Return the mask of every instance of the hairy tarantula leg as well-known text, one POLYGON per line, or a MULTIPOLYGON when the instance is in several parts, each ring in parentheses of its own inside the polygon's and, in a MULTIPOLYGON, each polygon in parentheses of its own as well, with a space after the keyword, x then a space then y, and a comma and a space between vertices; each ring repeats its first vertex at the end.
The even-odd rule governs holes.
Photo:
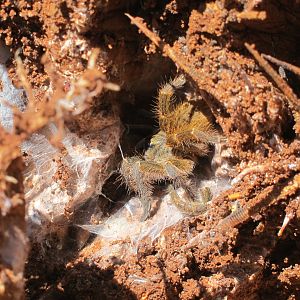
POLYGON ((151 204, 150 199, 149 199, 145 197, 139 197, 139 199, 142 205, 143 210, 143 214, 140 219, 141 222, 143 222, 147 220, 149 218, 151 209, 151 204))
POLYGON ((177 76, 172 80, 170 80, 170 84, 176 89, 179 89, 183 87, 186 82, 186 79, 184 75, 182 74, 178 76, 177 76))
POLYGON ((144 221, 149 217, 151 208, 151 199, 150 197, 152 193, 152 188, 146 185, 148 184, 144 184, 142 179, 141 166, 146 162, 142 161, 139 161, 134 164, 133 169, 133 177, 136 183, 140 201, 142 205, 143 210, 143 214, 140 220, 144 221))
POLYGON ((144 220, 148 217, 150 212, 151 206, 150 204, 152 192, 151 178, 147 177, 147 170, 144 170, 144 165, 147 163, 140 157, 136 156, 129 158, 125 158, 121 152, 123 159, 120 169, 120 173, 122 176, 124 182, 130 190, 134 191, 138 196, 141 202, 143 209, 143 215, 141 219, 144 220))
POLYGON ((181 132, 176 134, 177 141, 178 140, 182 140, 195 139, 200 141, 204 143, 211 144, 215 144, 220 142, 224 140, 222 139, 226 139, 220 135, 217 131, 213 129, 209 129, 207 132, 194 129, 192 129, 190 130, 183 131, 181 132))
POLYGON ((171 80, 163 85, 159 90, 158 96, 157 99, 158 100, 157 104, 155 108, 155 111, 159 121, 160 125, 164 127, 165 124, 173 113, 175 99, 174 94, 176 89, 182 88, 186 81, 184 75, 180 75, 171 80))
MULTIPOLYGON (((174 203, 179 210, 186 214, 193 216, 199 215, 207 210, 207 202, 211 200, 212 199, 212 195, 210 189, 206 187, 200 191, 201 199, 197 201, 193 201, 188 195, 187 199, 181 198, 178 194, 175 189, 172 185, 169 185, 169 190, 172 202, 174 203)), ((185 192, 185 196, 187 196, 186 190, 185 192)))

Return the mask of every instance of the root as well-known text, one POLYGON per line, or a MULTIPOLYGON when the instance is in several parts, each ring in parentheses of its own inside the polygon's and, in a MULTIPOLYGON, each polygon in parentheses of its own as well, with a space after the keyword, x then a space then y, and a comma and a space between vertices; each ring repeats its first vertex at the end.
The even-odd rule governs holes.
MULTIPOLYGON (((281 185, 277 184, 276 186, 270 186, 266 188, 256 197, 248 201, 246 205, 228 216, 221 220, 217 226, 219 228, 222 230, 226 230, 231 227, 235 227, 240 224, 245 222, 251 217, 258 213, 262 208, 266 207, 271 204, 295 194, 299 190, 300 186, 300 175, 296 174, 293 178, 290 184, 281 185)), ((282 232, 285 226, 283 224, 282 229, 278 234, 282 232)))
POLYGON ((266 171, 268 167, 267 165, 258 165, 256 166, 252 166, 245 169, 234 178, 231 182, 232 185, 236 184, 242 180, 243 178, 249 174, 256 173, 261 173, 266 171))
POLYGON ((247 49, 253 56, 257 61, 259 64, 265 71, 274 81, 282 92, 284 93, 288 100, 290 106, 292 110, 294 110, 299 111, 300 109, 299 101, 297 97, 293 91, 287 83, 281 78, 267 61, 261 56, 257 50, 255 50, 254 45, 250 45, 247 43, 244 44, 247 49))
POLYGON ((294 73, 299 76, 300 76, 300 68, 291 64, 278 59, 273 57, 270 55, 262 54, 261 56, 272 63, 273 63, 286 69, 294 73))
POLYGON ((268 206, 274 199, 274 194, 276 191, 274 186, 269 186, 262 191, 258 196, 252 199, 243 207, 239 209, 223 219, 218 223, 217 228, 222 231, 226 231, 230 228, 236 227, 238 225, 245 222, 252 216, 256 214, 264 207, 268 206))
MULTIPOLYGON (((211 238, 218 233, 223 234, 243 223, 249 220, 249 218, 259 213, 261 209, 265 208, 270 205, 278 202, 279 201, 296 194, 300 188, 300 174, 296 174, 293 178, 289 183, 278 184, 274 186, 268 186, 257 196, 248 201, 244 207, 240 208, 228 216, 223 219, 212 229, 208 231, 204 231, 198 234, 190 240, 184 248, 184 250, 190 249, 194 247, 202 248, 213 244, 218 238, 211 238)), ((281 236, 284 230, 290 221, 295 215, 296 211, 299 207, 299 201, 296 199, 294 202, 297 204, 295 209, 292 210, 292 212, 288 212, 280 229, 277 236, 281 236)))
MULTIPOLYGON (((163 55, 168 57, 181 69, 187 74, 197 83, 199 88, 207 92, 217 99, 218 98, 214 90, 208 85, 205 73, 201 70, 197 70, 193 67, 191 65, 183 55, 179 53, 172 47, 166 43, 162 41, 160 37, 155 34, 155 33, 148 29, 142 18, 137 17, 133 17, 129 14, 125 14, 131 21, 135 25, 139 28, 141 32, 145 34, 163 53, 163 55)), ((207 97, 202 97, 210 109, 213 111, 215 110, 215 104, 207 97)))

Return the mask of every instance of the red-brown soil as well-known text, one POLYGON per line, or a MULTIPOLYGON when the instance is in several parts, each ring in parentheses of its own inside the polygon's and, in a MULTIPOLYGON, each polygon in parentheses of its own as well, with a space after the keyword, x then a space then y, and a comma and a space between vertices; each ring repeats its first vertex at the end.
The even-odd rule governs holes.
MULTIPOLYGON (((43 243, 29 242, 31 247, 24 271, 26 299, 224 299, 300 299, 300 241, 299 154, 300 150, 298 108, 245 47, 245 43, 254 44, 256 50, 296 66, 300 66, 300 1, 235 0, 206 1, 180 0, 162 1, 152 0, 130 1, 62 0, 24 1, 0 1, 0 36, 13 53, 19 48, 37 107, 43 106, 45 97, 53 78, 46 70, 49 63, 67 92, 73 79, 78 78, 86 69, 91 49, 100 48, 97 66, 107 79, 120 85, 121 92, 105 93, 97 100, 107 97, 111 103, 99 106, 96 100, 86 112, 65 121, 71 130, 79 135, 97 129, 97 120, 112 107, 124 123, 133 123, 154 126, 151 118, 136 117, 139 111, 150 110, 157 88, 165 79, 176 74, 176 65, 184 64, 191 73, 186 74, 191 89, 205 105, 216 125, 226 138, 226 149, 230 149, 230 157, 220 157, 220 164, 229 161, 230 175, 236 182, 231 189, 214 198, 207 214, 185 219, 162 233, 153 243, 146 239, 141 242, 137 254, 121 259, 114 257, 103 259, 94 255, 101 247, 101 239, 85 233, 73 224, 85 212, 83 207, 72 216, 62 242, 55 230, 46 236, 43 243), (169 58, 168 51, 159 49, 128 18, 125 13, 142 18, 150 30, 172 49, 174 57, 169 58), (222 220, 232 213, 233 204, 237 199, 241 208, 239 217, 222 220), (290 216, 290 221, 278 237, 285 216, 290 216), (47 64, 40 62, 46 52, 47 64)), ((10 218, 1 215, 1 232, 16 225, 25 233, 24 202, 13 208, 10 218)), ((21 153, 13 155, 0 156, 1 174, 20 173, 23 169, 21 153)), ((10 294, 17 288, 20 294, 23 287, 12 277, 1 275, 0 296, 15 299, 22 296, 10 294)), ((152 134, 145 128, 137 133, 124 132, 122 140, 124 150, 128 156, 139 140, 152 134)), ((299 76, 273 63, 274 70, 285 74, 288 84, 299 97, 299 76)), ((104 187, 106 195, 115 200, 124 199, 125 191, 115 189, 113 176, 104 187)), ((10 198, 17 194, 20 199, 24 199, 22 185, 9 185, 0 186, 10 198)), ((12 55, 8 65, 11 78, 18 85, 20 75, 16 70, 16 62, 12 55)), ((1 236, 1 274, 7 274, 14 268, 4 264, 2 245, 8 241, 1 236)), ((3 134, 0 148, 16 151, 19 141, 15 144, 4 142, 8 138, 3 134)), ((102 209, 108 216, 114 206, 102 197, 102 209)), ((57 175, 65 178, 69 174, 63 167, 57 175)), ((16 136, 25 135, 24 123, 16 136)), ((26 134, 30 134, 40 127, 32 127, 26 134)), ((46 118, 52 119, 51 113, 42 115, 46 118)))

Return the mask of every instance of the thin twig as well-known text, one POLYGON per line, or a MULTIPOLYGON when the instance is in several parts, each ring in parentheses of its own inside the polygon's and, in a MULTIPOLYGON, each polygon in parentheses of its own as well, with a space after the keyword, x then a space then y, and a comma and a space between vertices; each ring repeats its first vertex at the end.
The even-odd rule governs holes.
POLYGON ((261 54, 262 57, 266 59, 272 63, 273 63, 282 67, 296 74, 296 75, 300 76, 300 68, 284 61, 278 59, 271 56, 272 55, 261 54))
MULTIPOLYGON (((187 74, 197 83, 199 88, 207 92, 217 99, 214 90, 208 85, 208 81, 204 73, 199 70, 196 70, 188 61, 185 56, 177 51, 172 47, 163 41, 155 33, 148 29, 146 24, 144 23, 142 18, 137 17, 133 17, 126 13, 125 15, 130 19, 132 23, 138 27, 142 33, 143 33, 162 51, 164 55, 168 57, 181 69, 187 74)), ((210 108, 213 112, 215 106, 207 97, 203 97, 205 102, 210 108)))
POLYGON ((242 207, 228 216, 221 220, 217 226, 221 231, 225 231, 247 221, 251 217, 259 212, 261 208, 268 206, 274 199, 274 194, 275 190, 276 190, 274 186, 268 186, 257 196, 248 201, 245 206, 242 207))
POLYGON ((232 179, 231 183, 232 185, 236 184, 242 180, 246 175, 253 173, 261 173, 266 171, 269 166, 267 165, 255 165, 257 166, 252 166, 245 169, 240 173, 233 179, 232 179))
POLYGON ((193 72, 189 66, 185 58, 180 57, 179 59, 180 54, 175 52, 173 48, 166 43, 161 40, 160 37, 155 34, 155 33, 148 29, 142 18, 135 17, 135 18, 128 14, 124 14, 131 20, 131 22, 139 28, 156 46, 161 49, 164 55, 169 57, 172 60, 183 70, 192 77, 191 75, 193 72))
POLYGON ((269 186, 264 189, 259 195, 249 200, 244 206, 220 221, 217 227, 223 230, 234 227, 248 220, 252 216, 258 213, 262 208, 279 201, 284 199, 290 196, 295 194, 300 188, 300 175, 296 174, 291 181, 287 184, 280 184, 278 183, 274 186, 269 186))
POLYGON ((21 50, 19 48, 15 53, 16 68, 19 79, 22 85, 22 86, 26 92, 28 99, 28 104, 30 107, 34 105, 34 98, 31 85, 29 81, 28 80, 27 74, 22 61, 19 55, 20 55, 21 50))
POLYGON ((292 109, 297 109, 295 110, 300 111, 299 100, 287 83, 281 78, 267 61, 261 56, 257 50, 255 50, 254 45, 251 45, 245 42, 245 46, 257 61, 259 64, 265 71, 275 82, 280 89, 285 95, 287 98, 292 109))

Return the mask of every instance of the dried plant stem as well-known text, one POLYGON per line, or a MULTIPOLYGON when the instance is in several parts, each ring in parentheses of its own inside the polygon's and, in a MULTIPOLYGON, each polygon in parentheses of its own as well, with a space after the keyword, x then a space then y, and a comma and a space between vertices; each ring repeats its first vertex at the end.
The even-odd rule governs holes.
POLYGON ((20 81, 22 85, 26 92, 28 99, 29 99, 28 104, 29 105, 33 105, 34 99, 32 88, 27 78, 27 74, 22 62, 22 61, 19 55, 20 53, 20 49, 18 49, 15 54, 16 68, 17 73, 20 81))
MULTIPOLYGON (((266 207, 271 204, 287 197, 294 194, 299 190, 300 186, 299 173, 291 180, 289 185, 283 184, 278 184, 273 186, 269 186, 264 189, 259 195, 251 199, 242 207, 228 216, 221 220, 215 227, 208 231, 205 230, 198 234, 189 241, 184 248, 184 252, 185 251, 192 248, 196 246, 199 248, 207 247, 209 245, 213 245, 218 239, 214 236, 218 233, 223 237, 225 232, 229 232, 233 228, 247 221, 251 217, 257 214, 262 208, 266 207)), ((281 231, 283 231, 287 224, 284 223, 281 231)), ((290 222, 286 219, 286 223, 290 222)))
MULTIPOLYGON (((181 53, 179 53, 172 47, 163 41, 155 33, 148 29, 142 18, 137 17, 133 17, 129 14, 125 14, 131 21, 135 25, 139 28, 141 32, 145 34, 163 53, 163 54, 171 59, 174 63, 194 80, 198 85, 200 89, 204 90, 216 98, 215 91, 208 85, 208 81, 205 74, 199 70, 196 70, 181 53)), ((214 104, 210 101, 208 97, 204 97, 204 100, 210 109, 214 111, 214 104)))
POLYGON ((239 182, 246 176, 249 174, 254 173, 261 173, 266 171, 269 167, 268 165, 255 165, 257 166, 252 166, 245 169, 234 178, 231 182, 232 186, 233 185, 239 182))
POLYGON ((288 197, 295 194, 300 188, 300 175, 296 174, 291 181, 287 184, 278 184, 275 186, 270 186, 266 188, 257 196, 248 201, 246 205, 223 219, 218 223, 217 227, 222 230, 227 230, 240 224, 248 220, 252 216, 258 213, 262 208, 267 206, 274 202, 288 197))
POLYGON ((259 64, 275 82, 283 93, 284 93, 287 98, 292 109, 294 109, 298 111, 300 110, 299 101, 297 97, 289 86, 272 67, 268 62, 268 61, 264 59, 254 47, 254 45, 251 45, 245 42, 245 46, 247 49, 253 56, 257 61, 259 64))
MULTIPOLYGON (((196 246, 200 249, 209 245, 213 245, 218 239, 214 236, 218 233, 220 235, 225 236, 224 233, 229 231, 233 228, 242 223, 246 222, 250 217, 259 212, 260 209, 270 204, 274 199, 275 186, 269 186, 262 191, 258 196, 250 200, 244 207, 240 208, 236 211, 223 219, 214 227, 208 231, 205 230, 198 234, 189 241, 184 248, 185 251, 192 248, 196 246)), ((276 192, 280 195, 280 190, 276 192)))
POLYGON ((184 58, 179 54, 169 45, 161 40, 160 37, 155 34, 155 33, 148 29, 142 18, 135 17, 135 18, 128 14, 124 14, 131 20, 131 22, 139 28, 156 46, 162 50, 163 54, 167 56, 172 60, 183 70, 192 77, 191 75, 193 72, 184 58))
POLYGON ((282 67, 294 73, 299 76, 300 76, 300 68, 284 61, 278 59, 273 57, 270 55, 262 54, 261 56, 272 63, 273 63, 282 67))
POLYGON ((290 212, 288 215, 287 213, 284 219, 282 225, 279 230, 277 234, 278 237, 280 237, 284 234, 283 233, 290 222, 295 216, 295 213, 294 212, 290 212))
POLYGON ((273 201, 274 197, 274 193, 275 189, 274 186, 270 186, 266 188, 258 195, 259 196, 253 198, 247 202, 247 204, 231 214, 220 221, 216 228, 226 231, 230 228, 234 227, 246 221, 252 216, 259 212, 260 209, 268 205, 273 201))

